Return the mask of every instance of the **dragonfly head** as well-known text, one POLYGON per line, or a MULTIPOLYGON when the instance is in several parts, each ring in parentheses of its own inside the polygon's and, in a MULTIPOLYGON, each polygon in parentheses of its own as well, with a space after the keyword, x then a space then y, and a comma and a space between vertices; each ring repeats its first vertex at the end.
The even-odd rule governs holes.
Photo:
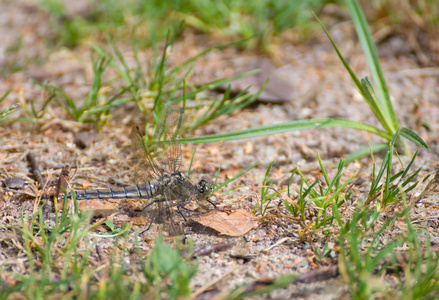
POLYGON ((203 179, 204 180, 200 180, 197 185, 197 189, 203 196, 207 197, 211 194, 212 190, 212 187, 210 183, 203 179))

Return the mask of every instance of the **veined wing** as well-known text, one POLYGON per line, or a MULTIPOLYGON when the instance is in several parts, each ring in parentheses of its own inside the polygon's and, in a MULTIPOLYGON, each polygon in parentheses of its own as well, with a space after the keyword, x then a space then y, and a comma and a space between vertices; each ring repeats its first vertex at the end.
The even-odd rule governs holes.
POLYGON ((143 135, 138 128, 134 129, 131 135, 134 151, 138 160, 136 181, 138 182, 146 179, 159 178, 167 174, 171 174, 180 170, 181 162, 181 146, 179 142, 179 137, 183 120, 183 109, 172 106, 165 109, 161 118, 162 122, 156 125, 154 133, 152 138, 152 142, 146 143, 143 135))
POLYGON ((182 162, 181 153, 181 145, 179 141, 180 135, 182 129, 184 112, 182 107, 174 105, 166 108, 164 111, 162 118, 160 118, 164 121, 156 126, 152 141, 152 142, 149 146, 149 150, 153 152, 157 160, 161 162, 162 171, 172 173, 179 171, 182 162))
MULTIPOLYGON (((203 197, 196 186, 192 183, 187 175, 179 171, 170 175, 166 175, 155 181, 159 184, 164 187, 161 192, 161 198, 157 200, 158 204, 162 204, 154 218, 154 219, 166 225, 169 233, 172 235, 178 235, 183 234, 183 229, 177 224, 186 219, 182 211, 183 207, 189 202, 193 200, 200 200, 197 198, 203 197), (179 212, 180 216, 176 216, 176 210, 179 212)), ((144 208, 148 210, 148 207, 144 208)))
POLYGON ((188 203, 194 200, 198 201, 204 196, 200 193, 195 185, 194 185, 186 174, 179 172, 177 172, 172 175, 169 186, 164 192, 164 197, 166 198, 165 205, 166 208, 162 210, 170 215, 163 219, 167 221, 163 223, 165 223, 168 228, 168 232, 172 235, 180 235, 184 233, 182 227, 178 223, 184 219, 186 222, 186 218, 183 213, 184 206, 188 203), (181 216, 176 216, 176 209, 180 215, 181 216))
POLYGON ((161 118, 161 122, 155 126, 155 130, 151 143, 146 143, 144 137, 137 128, 132 134, 132 138, 135 155, 137 155, 139 160, 137 167, 136 177, 135 182, 157 179, 161 186, 158 202, 158 210, 152 220, 164 222, 168 227, 168 232, 172 235, 178 235, 183 233, 182 228, 175 223, 176 218, 174 206, 179 207, 180 199, 178 191, 173 188, 177 181, 173 176, 179 171, 181 164, 181 147, 178 141, 183 121, 183 110, 172 106, 165 109, 161 118))
POLYGON ((184 235, 184 231, 182 227, 179 223, 180 223, 179 218, 182 217, 178 216, 175 210, 175 206, 180 211, 179 204, 179 200, 172 201, 173 196, 171 191, 167 189, 164 193, 165 200, 162 206, 159 206, 158 217, 160 222, 164 225, 165 229, 171 236, 175 236, 184 235))

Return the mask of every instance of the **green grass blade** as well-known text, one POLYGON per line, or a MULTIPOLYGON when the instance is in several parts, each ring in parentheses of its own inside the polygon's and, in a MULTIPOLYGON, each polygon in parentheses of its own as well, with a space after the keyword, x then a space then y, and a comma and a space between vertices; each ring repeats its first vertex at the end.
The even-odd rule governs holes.
POLYGON ((416 157, 417 157, 418 153, 418 151, 416 151, 406 168, 405 168, 403 173, 401 177, 403 178, 405 177, 412 166, 416 157))
POLYGON ((329 195, 332 190, 332 189, 335 185, 335 190, 336 188, 337 190, 341 175, 341 174, 343 170, 345 163, 343 159, 341 159, 339 163, 337 172, 333 179, 332 180, 328 185, 326 194, 325 195, 325 196, 329 195))
POLYGON ((0 105, 12 91, 12 89, 8 89, 10 90, 6 91, 4 95, 0 97, 0 105))
POLYGON ((377 188, 382 178, 388 164, 387 164, 389 157, 389 150, 387 150, 387 152, 384 158, 380 168, 376 177, 372 180, 371 185, 371 187, 369 193, 369 197, 372 197, 377 192, 377 188))
MULTIPOLYGON (((170 42, 170 32, 168 31, 166 40, 165 45, 162 51, 162 55, 155 69, 154 80, 153 78, 151 88, 157 90, 157 94, 154 99, 154 104, 153 111, 158 112, 162 110, 162 107, 159 106, 162 105, 161 97, 163 92, 163 88, 165 84, 166 70, 165 71, 167 55, 168 48, 170 45, 169 40, 170 42)), ((156 118, 155 121, 159 121, 156 118)))
POLYGON ((57 93, 59 95, 66 101, 67 105, 60 104, 73 119, 77 120, 82 116, 82 112, 78 110, 78 109, 74 100, 65 93, 59 88, 55 86, 49 84, 43 85, 37 84, 40 86, 44 89, 50 93, 53 93, 50 89, 53 89, 54 93, 57 93))
POLYGON ((232 178, 217 186, 213 189, 213 193, 214 192, 220 189, 236 179, 237 178, 244 174, 253 168, 258 164, 259 164, 259 161, 258 161, 246 169, 240 172, 232 178))
MULTIPOLYGON (((228 78, 226 78, 218 80, 208 83, 204 84, 196 90, 193 91, 187 95, 188 98, 196 96, 198 94, 203 91, 207 90, 211 90, 216 88, 222 85, 239 79, 243 77, 249 76, 260 72, 260 69, 255 69, 257 70, 253 70, 228 78)), ((177 100, 179 99, 178 97, 177 100)))
POLYGON ((430 149, 428 145, 426 143, 417 133, 412 130, 408 128, 401 128, 400 131, 400 135, 411 141, 417 145, 429 150, 430 149))
POLYGON ((342 55, 329 33, 323 24, 318 17, 314 15, 318 21, 325 32, 327 36, 331 42, 337 54, 354 82, 363 98, 368 104, 372 111, 384 128, 388 131, 393 133, 392 128, 388 123, 387 119, 386 119, 381 110, 379 103, 375 102, 370 92, 365 85, 364 81, 360 81, 356 75, 342 55))
MULTIPOLYGON (((124 73, 123 71, 123 76, 127 82, 127 83, 132 84, 134 84, 134 81, 129 73, 129 69, 124 58, 124 57, 117 46, 114 41, 108 33, 105 33, 105 38, 106 36, 107 40, 111 46, 115 55, 118 60, 122 65, 125 71, 124 73)), ((101 56, 105 57, 108 55, 102 55, 101 53, 101 56)), ((107 58, 107 59, 111 60, 108 58, 107 58)))
MULTIPOLYGON (((305 199, 308 194, 312 195, 313 198, 320 198, 319 196, 315 197, 317 194, 314 189, 314 187, 320 182, 316 179, 309 187, 305 189, 305 191, 301 197, 301 198, 305 199)), ((308 201, 312 202, 314 201, 316 201, 312 199, 308 201)))
MULTIPOLYGON (((106 58, 109 62, 109 63, 117 72, 128 85, 131 86, 131 90, 134 96, 137 96, 137 92, 134 87, 135 83, 131 77, 128 69, 123 70, 112 58, 113 57, 109 55, 103 50, 92 42, 89 42, 90 47, 95 51, 101 56, 106 58)), ((118 48, 114 45, 115 50, 114 50, 116 53, 116 57, 118 57, 117 54, 119 52, 118 48)), ((126 65, 126 64, 122 56, 121 60, 122 59, 121 63, 122 65, 126 65)), ((110 44, 113 42, 109 40, 110 44)))
POLYGON ((382 70, 380 66, 377 51, 364 14, 357 0, 346 0, 347 4, 349 8, 353 21, 355 27, 366 58, 375 83, 377 87, 379 97, 378 100, 381 104, 380 106, 383 110, 384 115, 390 126, 391 132, 395 132, 399 125, 398 121, 391 102, 388 89, 384 77, 382 70))
POLYGON ((373 153, 380 151, 387 148, 388 147, 388 143, 381 143, 379 144, 373 145, 365 147, 354 153, 349 155, 345 160, 345 163, 346 165, 360 158, 370 154, 373 153))
POLYGON ((106 58, 105 56, 101 56, 98 62, 93 64, 94 70, 94 76, 91 89, 81 109, 80 108, 81 114, 86 110, 88 109, 95 108, 97 104, 99 95, 99 91, 101 88, 102 76, 107 66, 106 62, 106 58))
POLYGON ((1 120, 9 114, 13 112, 19 105, 19 103, 17 103, 8 108, 0 112, 0 120, 1 120))
POLYGON ((207 143, 229 141, 263 136, 292 131, 323 128, 342 127, 361 130, 369 132, 388 140, 391 140, 391 135, 375 127, 361 123, 347 120, 327 118, 321 119, 301 120, 252 128, 240 131, 222 134, 213 135, 202 137, 198 137, 181 139, 180 141, 185 144, 192 143, 196 144, 199 143, 207 143))
POLYGON ((228 87, 224 93, 222 100, 217 103, 216 102, 218 101, 212 101, 212 102, 205 114, 202 116, 192 124, 189 126, 188 131, 191 131, 200 126, 215 118, 215 117, 217 113, 223 106, 228 99, 229 99, 231 87, 229 83, 228 87))
POLYGON ((368 104, 374 113, 380 123, 381 123, 389 132, 391 128, 388 124, 388 123, 387 119, 382 111, 382 106, 368 78, 369 77, 365 77, 365 78, 361 80, 361 82, 363 89, 362 91, 364 99, 368 104))
MULTIPOLYGON (((342 186, 338 187, 331 197, 330 200, 325 204, 329 205, 329 202, 334 202, 332 201, 336 199, 335 198, 339 196, 339 195, 357 175, 358 173, 358 171, 354 173, 342 186)), ((335 209, 336 209, 337 206, 336 206, 332 208, 335 209)))
POLYGON ((322 161, 319 153, 317 153, 317 156, 320 168, 323 175, 325 179, 326 185, 329 186, 330 182, 330 181, 325 168, 322 161))
POLYGON ((187 174, 189 178, 190 177, 190 173, 193 162, 193 158, 194 158, 197 147, 194 147, 192 155, 190 161, 188 168, 187 174))

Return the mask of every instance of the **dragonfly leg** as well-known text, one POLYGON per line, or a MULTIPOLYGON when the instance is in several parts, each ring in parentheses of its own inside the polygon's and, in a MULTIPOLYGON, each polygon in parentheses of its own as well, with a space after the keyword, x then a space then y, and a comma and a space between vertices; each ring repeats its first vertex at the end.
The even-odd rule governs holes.
POLYGON ((217 207, 213 202, 208 199, 206 199, 209 203, 213 205, 216 210, 217 208, 217 207))
MULTIPOLYGON (((161 208, 157 213, 151 220, 150 224, 148 225, 147 229, 146 229, 139 234, 142 234, 149 230, 152 224, 158 217, 162 212, 169 209, 170 208, 161 208)), ((180 214, 187 223, 187 220, 180 209, 182 206, 184 209, 183 205, 178 205, 177 208, 180 214)), ((153 203, 155 202, 152 202, 144 207, 143 210, 153 203)))
MULTIPOLYGON (((153 217, 152 217, 150 222, 147 228, 148 229, 146 229, 140 233, 140 235, 149 230, 152 224, 156 219, 159 215, 160 211, 153 217)), ((144 209, 150 205, 149 203, 144 209)))
MULTIPOLYGON (((160 211, 153 217, 152 217, 150 222, 147 228, 148 229, 146 229, 139 234, 142 234, 150 229, 150 228, 152 224, 156 219, 159 215, 161 211, 160 211)), ((152 202, 146 205, 142 210, 143 213, 147 207, 148 207, 152 204, 156 202, 157 201, 152 201, 152 202)))
POLYGON ((164 202, 164 200, 160 199, 154 199, 156 200, 152 201, 145 206, 142 210, 143 211, 141 212, 146 211, 144 210, 153 204, 159 202, 164 202))
POLYGON ((155 218, 153 218, 150 223, 148 227, 148 228, 141 232, 140 233, 139 235, 141 235, 150 229, 151 226, 154 219, 155 218))
POLYGON ((156 217, 155 215, 152 219, 151 217, 151 220, 149 224, 149 225, 146 230, 144 230, 141 234, 144 232, 148 231, 150 228, 153 222, 156 218, 156 217))
POLYGON ((177 209, 181 216, 182 216, 186 223, 188 222, 184 215, 183 214, 181 210, 181 208, 184 208, 184 204, 186 203, 181 203, 183 204, 177 205, 177 209))

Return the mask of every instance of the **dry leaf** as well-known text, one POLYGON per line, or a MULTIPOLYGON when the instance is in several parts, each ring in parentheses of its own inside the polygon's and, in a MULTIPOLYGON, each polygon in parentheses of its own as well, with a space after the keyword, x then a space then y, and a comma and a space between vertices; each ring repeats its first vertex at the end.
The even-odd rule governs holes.
POLYGON ((142 226, 147 225, 150 220, 148 218, 144 217, 130 217, 129 220, 133 225, 142 226))
POLYGON ((93 210, 95 216, 99 216, 101 215, 106 216, 118 211, 116 204, 109 202, 102 202, 98 200, 89 200, 85 201, 79 201, 78 204, 78 209, 81 211, 93 210))
POLYGON ((243 209, 239 209, 234 212, 230 213, 219 211, 213 211, 207 214, 203 215, 199 217, 192 218, 192 220, 201 224, 204 226, 209 227, 216 230, 221 234, 231 236, 241 236, 257 226, 260 218, 256 217, 250 213, 243 209))

